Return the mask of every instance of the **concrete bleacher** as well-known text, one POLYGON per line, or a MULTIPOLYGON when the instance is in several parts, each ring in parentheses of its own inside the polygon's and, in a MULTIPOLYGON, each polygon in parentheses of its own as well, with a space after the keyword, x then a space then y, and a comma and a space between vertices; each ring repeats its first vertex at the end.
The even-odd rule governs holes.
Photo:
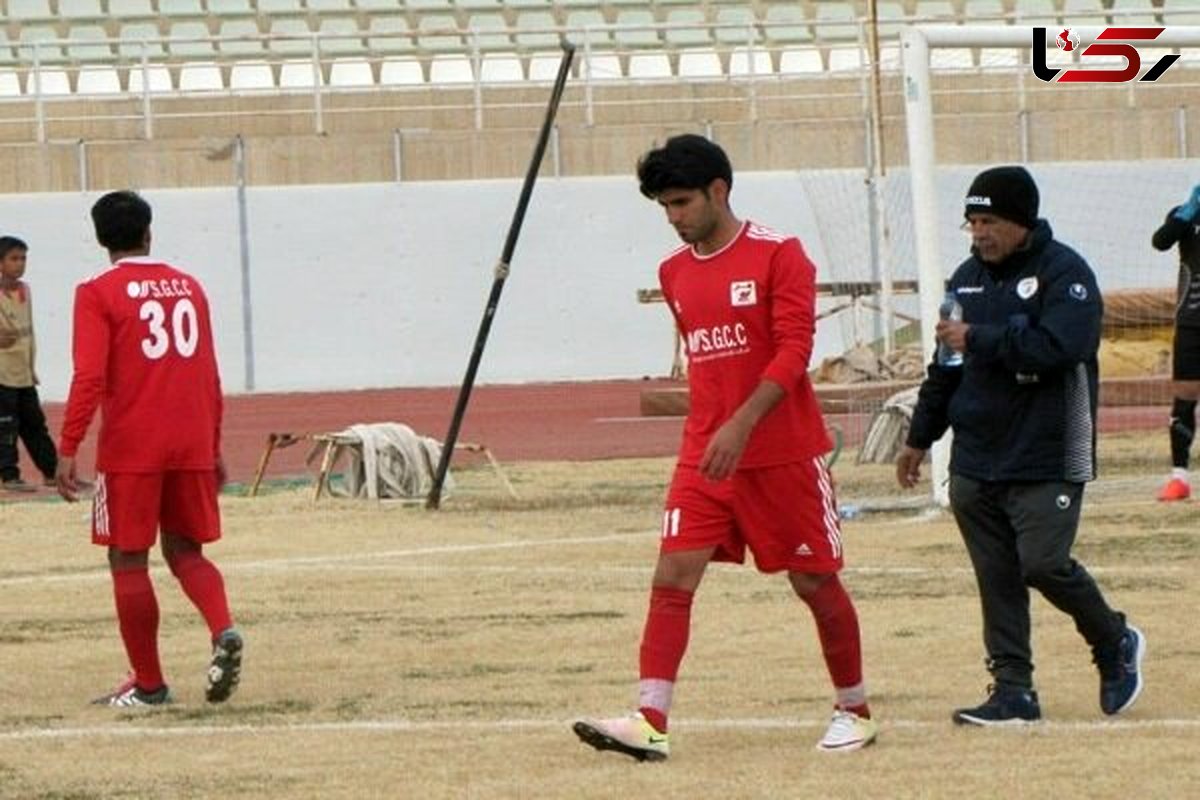
MULTIPOLYGON (((869 65, 866 0, 706 0, 684 3, 673 0, 0 0, 0 97, 42 94, 92 96, 151 88, 162 92, 366 88, 435 84, 544 82, 554 75, 546 66, 564 36, 586 50, 578 78, 637 81, 820 76, 864 71, 869 65), (143 63, 167 69, 151 81, 143 63), (51 74, 35 82, 28 79, 35 66, 51 74), (317 70, 300 68, 295 61, 314 60, 317 70)), ((882 0, 876 3, 883 69, 898 70, 896 39, 903 24, 915 22, 1037 24, 1193 24, 1200 16, 1200 0, 882 0)), ((1021 61, 1004 54, 965 49, 935 53, 934 69, 1012 68, 1021 61)))
MULTIPOLYGON (((865 0, 776 0, 676 2, 669 0, 2 0, 0 6, 0 67, 14 70, 19 93, 32 93, 25 77, 34 62, 61 71, 56 83, 64 93, 88 93, 115 83, 74 80, 85 67, 91 74, 114 69, 120 90, 129 90, 129 72, 142 58, 168 67, 172 90, 187 91, 179 82, 186 64, 199 62, 220 78, 220 84, 203 83, 202 90, 289 88, 283 62, 313 56, 321 65, 319 80, 332 88, 383 85, 400 75, 399 85, 412 85, 419 66, 422 82, 546 81, 546 72, 532 66, 565 36, 607 63, 597 78, 639 80, 781 75, 800 76, 865 68, 865 0), (485 71, 482 64, 485 54, 494 66, 485 71), (234 86, 235 71, 244 82, 234 86)), ((880 35, 893 39, 904 22, 1007 21, 1026 18, 1038 0, 881 0, 878 6, 880 35)), ((1091 13, 1090 0, 1040 0, 1047 14, 1060 18, 1069 10, 1091 13)), ((953 68, 974 66, 980 59, 972 55, 935 66, 953 68)), ((1173 10, 1185 8, 1185 0, 1164 0, 1173 10)), ((1118 0, 1134 10, 1138 0, 1118 0)), ((1151 17, 1167 11, 1150 6, 1151 17)), ((310 75, 299 86, 314 85, 310 75)))
MULTIPOLYGON (((386 179, 482 178, 520 175, 565 36, 579 47, 552 154, 567 174, 624 172, 646 141, 677 129, 709 130, 735 149, 742 169, 861 166, 865 146, 864 99, 870 70, 865 0, 108 0, 0 0, 0 148, 0 178, 15 189, 79 188, 82 162, 90 184, 211 185, 229 182, 227 165, 204 158, 209 142, 240 134, 257 155, 250 166, 251 181, 275 183, 386 179)), ((1072 25, 1096 19, 1134 24, 1200 24, 1199 0, 1034 0, 878 0, 885 149, 900 164, 904 151, 898 39, 902 26, 915 22, 1072 25)), ((1129 98, 1116 92, 1084 94, 1023 81, 1021 111, 1094 108, 1100 133, 1083 143, 1062 133, 1078 117, 1030 118, 1039 157, 1105 158, 1125 149, 1143 157, 1176 157, 1175 118, 1180 102, 1166 79, 1138 93, 1143 119, 1127 114, 1129 98)), ((1028 55, 1014 49, 933 50, 935 91, 954 96, 939 158, 977 158, 981 148, 1017 158, 1015 123, 997 126, 995 114, 1016 115, 1017 75, 1028 72, 1028 55)), ((1186 89, 1195 92, 1195 68, 1186 89)), ((1184 72, 1185 59, 1168 78, 1184 72)))

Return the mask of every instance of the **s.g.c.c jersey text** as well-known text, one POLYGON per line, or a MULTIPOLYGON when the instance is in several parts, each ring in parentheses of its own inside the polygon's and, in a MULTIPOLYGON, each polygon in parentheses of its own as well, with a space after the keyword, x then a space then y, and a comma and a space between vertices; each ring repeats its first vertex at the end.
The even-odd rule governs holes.
POLYGON ((219 451, 222 399, 207 297, 198 280, 174 267, 146 256, 122 260, 76 287, 73 322, 74 371, 59 448, 66 457, 75 455, 98 406, 102 412, 96 467, 101 472, 144 472, 214 468, 219 451))

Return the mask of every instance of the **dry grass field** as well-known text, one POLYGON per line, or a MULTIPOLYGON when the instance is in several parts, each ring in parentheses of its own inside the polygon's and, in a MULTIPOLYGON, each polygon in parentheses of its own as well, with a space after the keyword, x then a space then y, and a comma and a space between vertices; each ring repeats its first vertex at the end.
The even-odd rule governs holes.
MULTIPOLYGON (((257 498, 223 497, 226 539, 210 552, 222 567, 247 647, 242 687, 229 703, 214 708, 203 703, 202 682, 208 649, 204 627, 159 562, 153 573, 161 597, 163 661, 178 702, 163 710, 126 714, 87 703, 122 678, 124 667, 101 550, 86 543, 85 507, 49 502, 0 505, 0 797, 81 800, 95 798, 645 798, 1186 797, 1200 785, 1194 738, 1200 731, 1200 630, 1186 621, 1200 600, 1200 537, 1194 504, 1156 505, 1141 470, 1144 441, 1106 443, 1106 458, 1120 475, 1123 453, 1140 454, 1125 471, 1133 488, 1100 490, 1089 499, 1077 554, 1148 637, 1147 688, 1135 708, 1116 720, 1102 717, 1090 654, 1066 617, 1035 600, 1036 677, 1047 721, 1025 730, 961 730, 948 721, 952 707, 981 700, 986 685, 974 584, 955 528, 947 514, 916 510, 868 511, 844 523, 849 567, 844 577, 859 605, 872 704, 883 728, 878 745, 858 754, 823 755, 812 748, 827 721, 831 694, 807 610, 790 595, 785 580, 743 567, 713 567, 696 601, 691 644, 676 694, 671 761, 650 766, 583 747, 569 730, 575 716, 624 713, 634 697, 638 646, 668 459, 513 465, 509 470, 522 499, 507 499, 486 470, 460 472, 461 491, 435 513, 397 504, 325 500, 314 506, 307 490, 282 488, 257 498)), ((846 454, 836 471, 843 500, 891 495, 890 467, 854 467, 846 454)))

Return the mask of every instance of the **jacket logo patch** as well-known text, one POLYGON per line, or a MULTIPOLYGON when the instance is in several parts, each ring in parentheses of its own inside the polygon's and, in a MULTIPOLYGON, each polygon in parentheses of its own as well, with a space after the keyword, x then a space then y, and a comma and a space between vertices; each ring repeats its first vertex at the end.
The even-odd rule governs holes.
POLYGON ((1039 283, 1036 276, 1031 276, 1022 279, 1017 284, 1016 289, 1016 293, 1021 299, 1026 300, 1034 296, 1037 292, 1039 287, 1039 283))
POLYGON ((1073 299, 1082 301, 1088 298, 1088 291, 1086 287, 1079 283, 1074 283, 1069 288, 1069 294, 1073 299))
POLYGON ((754 280, 746 280, 731 282, 730 289, 731 305, 735 307, 756 305, 757 301, 756 290, 756 284, 754 280))

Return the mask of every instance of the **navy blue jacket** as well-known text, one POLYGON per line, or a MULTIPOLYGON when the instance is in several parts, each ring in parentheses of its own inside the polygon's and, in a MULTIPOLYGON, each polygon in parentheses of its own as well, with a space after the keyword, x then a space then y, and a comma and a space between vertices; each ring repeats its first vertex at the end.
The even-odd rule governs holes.
POLYGON ((963 308, 963 320, 970 325, 962 367, 943 367, 931 362, 920 390, 906 444, 926 450, 950 427, 954 429, 950 472, 985 481, 1088 481, 1095 477, 1096 416, 1098 385, 1098 352, 1103 309, 1102 298, 1093 271, 1078 253, 1054 239, 1048 222, 1040 219, 1023 246, 1000 264, 985 264, 974 253, 956 269, 948 284, 963 308))

